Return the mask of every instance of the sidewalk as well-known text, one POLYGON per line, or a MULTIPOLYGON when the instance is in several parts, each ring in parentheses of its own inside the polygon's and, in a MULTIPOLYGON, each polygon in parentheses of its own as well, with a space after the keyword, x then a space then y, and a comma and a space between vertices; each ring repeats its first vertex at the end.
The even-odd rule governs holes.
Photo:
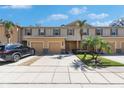
POLYGON ((105 58, 115 61, 119 62, 123 64, 124 64, 124 56, 118 56, 120 55, 116 56, 117 55, 113 56, 102 56, 105 58))
POLYGON ((124 87, 124 67, 117 67, 99 68, 95 68, 95 69, 84 67, 81 68, 79 65, 83 63, 74 55, 68 55, 70 56, 66 56, 60 59, 58 59, 58 56, 46 56, 42 57, 31 65, 29 66, 8 65, 4 66, 0 66, 0 87, 41 87, 110 87, 124 87))
POLYGON ((90 70, 86 69, 86 68, 82 71, 79 69, 76 70, 75 68, 67 66, 2 66, 4 67, 0 67, 0 84, 124 84, 124 67, 113 67, 100 69, 96 69, 90 70))

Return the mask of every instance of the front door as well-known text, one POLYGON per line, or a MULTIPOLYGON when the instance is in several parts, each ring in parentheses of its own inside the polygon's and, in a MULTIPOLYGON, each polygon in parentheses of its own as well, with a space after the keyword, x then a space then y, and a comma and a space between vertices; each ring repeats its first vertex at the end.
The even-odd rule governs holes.
POLYGON ((66 51, 72 51, 72 49, 76 49, 77 48, 76 43, 76 41, 70 41, 68 42, 67 40, 66 45, 66 51))

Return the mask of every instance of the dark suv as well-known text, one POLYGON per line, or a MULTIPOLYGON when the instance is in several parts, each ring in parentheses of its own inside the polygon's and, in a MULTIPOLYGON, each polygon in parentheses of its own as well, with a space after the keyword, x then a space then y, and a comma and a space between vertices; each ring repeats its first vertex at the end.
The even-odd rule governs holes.
POLYGON ((32 55, 36 54, 35 53, 35 50, 32 48, 25 46, 21 44, 7 44, 5 45, 0 45, 0 61, 12 61, 16 62, 17 61, 21 58, 25 56, 32 55))

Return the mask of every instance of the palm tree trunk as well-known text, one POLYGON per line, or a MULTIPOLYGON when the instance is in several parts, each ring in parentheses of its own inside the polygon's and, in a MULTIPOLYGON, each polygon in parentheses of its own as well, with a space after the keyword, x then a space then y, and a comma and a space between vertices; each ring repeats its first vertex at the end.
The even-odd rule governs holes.
POLYGON ((81 45, 82 47, 81 41, 82 43, 82 34, 80 33, 81 40, 80 45, 80 49, 82 48, 81 45))
POLYGON ((8 38, 9 42, 8 41, 9 45, 11 41, 11 38, 8 38))
POLYGON ((7 38, 7 44, 10 44, 11 40, 10 38, 7 38))
POLYGON ((7 38, 7 43, 9 43, 9 38, 7 38))

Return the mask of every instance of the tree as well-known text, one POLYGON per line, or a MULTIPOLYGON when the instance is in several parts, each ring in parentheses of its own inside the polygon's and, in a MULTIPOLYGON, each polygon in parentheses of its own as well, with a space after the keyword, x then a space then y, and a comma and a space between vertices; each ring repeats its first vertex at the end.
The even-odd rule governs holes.
MULTIPOLYGON (((110 46, 109 44, 100 37, 96 37, 90 36, 88 37, 82 41, 82 46, 83 44, 87 45, 87 51, 92 55, 92 59, 98 60, 97 59, 101 53, 102 52, 104 51, 108 53, 111 53, 110 46)), ((87 57, 87 52, 86 54, 85 52, 83 60, 84 59, 85 60, 86 55, 87 57)))
POLYGON ((79 19, 78 24, 79 28, 80 26, 80 34, 81 40, 82 42, 83 33, 83 29, 82 29, 86 24, 86 20, 80 21, 79 19))
POLYGON ((7 39, 7 43, 10 43, 11 36, 13 33, 13 29, 15 25, 14 24, 12 21, 2 20, 1 18, 0 23, 2 23, 4 25, 5 29, 5 35, 7 39))

